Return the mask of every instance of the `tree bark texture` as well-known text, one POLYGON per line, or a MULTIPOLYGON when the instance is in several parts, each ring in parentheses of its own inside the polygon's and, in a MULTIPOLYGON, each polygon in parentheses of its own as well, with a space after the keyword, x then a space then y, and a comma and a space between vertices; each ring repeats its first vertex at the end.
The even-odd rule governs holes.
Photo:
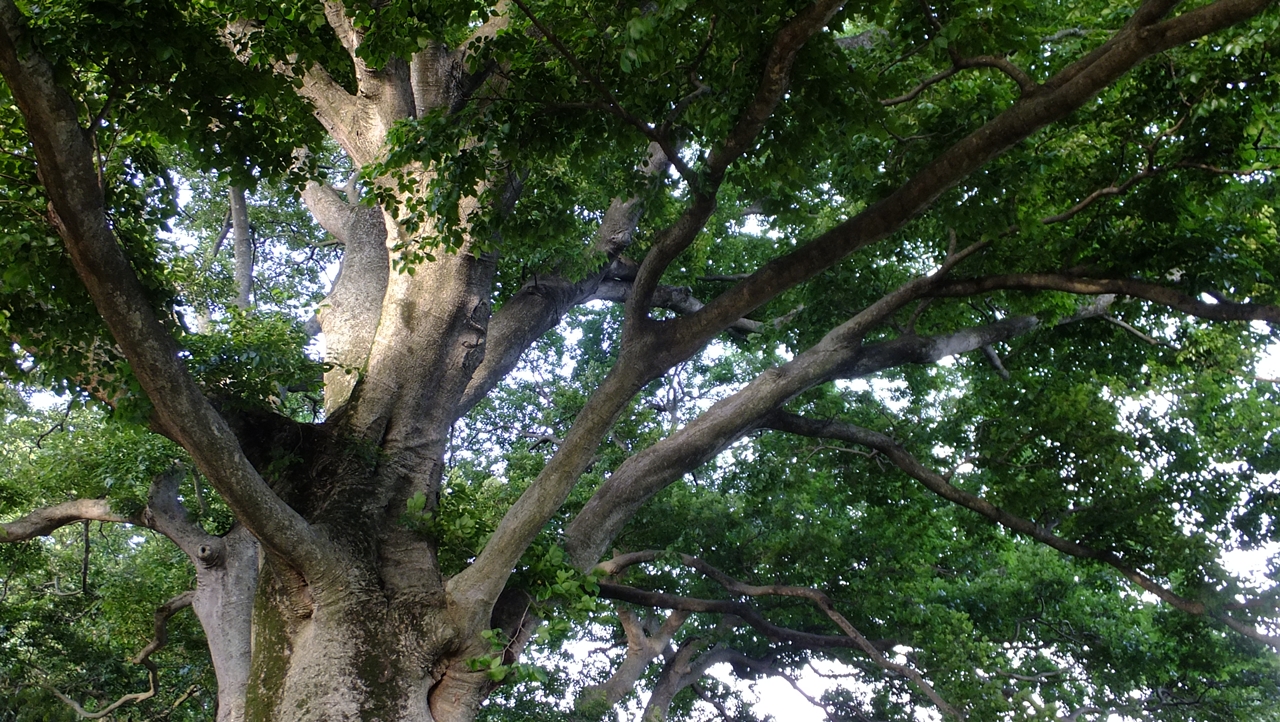
MULTIPOLYGON (((491 652, 482 631, 520 628, 526 607, 504 593, 512 568, 591 463, 597 447, 633 394, 770 299, 900 228, 951 186, 1036 130, 1066 117, 1147 56, 1255 15, 1268 4, 1259 0, 1221 0, 1163 21, 1167 4, 1149 3, 1116 35, 951 148, 884 199, 815 240, 770 262, 707 305, 673 296, 684 317, 660 324, 649 317, 663 271, 703 228, 715 207, 715 185, 754 142, 785 92, 798 51, 842 5, 821 0, 780 26, 754 96, 707 161, 708 168, 685 213, 656 242, 637 270, 613 266, 630 242, 640 211, 637 199, 617 199, 606 214, 597 243, 606 263, 583 281, 552 277, 529 282, 490 320, 495 256, 478 252, 473 239, 406 274, 391 269, 411 238, 391 213, 316 182, 302 194, 314 217, 346 248, 341 271, 319 316, 333 368, 325 376, 326 423, 315 427, 253 414, 220 416, 195 385, 114 238, 76 106, 25 33, 25 22, 13 0, 0 0, 0 69, 27 121, 50 203, 50 215, 92 297, 155 407, 155 425, 183 445, 240 520, 231 533, 213 538, 185 519, 169 478, 157 482, 144 518, 125 519, 84 500, 4 527, 0 540, 26 538, 79 519, 143 523, 174 539, 197 568, 194 609, 206 632, 219 683, 219 721, 468 722, 494 685, 468 663, 491 652), (575 305, 598 297, 614 298, 628 307, 620 357, 539 476, 511 508, 471 567, 447 580, 440 572, 431 540, 399 523, 408 499, 420 494, 435 508, 451 426, 513 369, 524 350, 575 305)), ((1085 294, 1126 293, 1194 313, 1276 320, 1276 309, 1204 304, 1145 286, 1028 276, 952 283, 945 276, 964 250, 938 273, 908 283, 834 329, 810 350, 763 375, 616 470, 567 528, 565 543, 577 567, 593 568, 627 520, 654 494, 766 422, 788 400, 817 384, 980 349, 1038 328, 1039 318, 1018 317, 952 333, 863 344, 867 333, 905 305, 931 296, 963 295, 993 288, 1045 288, 1085 294)), ((394 122, 465 103, 482 79, 468 76, 465 52, 431 44, 408 60, 371 69, 358 53, 362 37, 339 2, 326 2, 326 18, 350 54, 359 91, 352 95, 317 65, 295 80, 321 122, 357 166, 376 159, 394 122)), ((673 696, 701 676, 693 646, 664 657, 687 612, 674 613, 656 630, 627 617, 628 657, 616 676, 581 701, 587 707, 618 702, 655 658, 667 665, 645 719, 663 719, 673 696)), ((231 189, 238 305, 251 301, 252 255, 243 189, 231 189)), ((655 139, 647 172, 658 175, 672 162, 655 139)), ((476 32, 479 38, 508 17, 501 13, 476 32)))

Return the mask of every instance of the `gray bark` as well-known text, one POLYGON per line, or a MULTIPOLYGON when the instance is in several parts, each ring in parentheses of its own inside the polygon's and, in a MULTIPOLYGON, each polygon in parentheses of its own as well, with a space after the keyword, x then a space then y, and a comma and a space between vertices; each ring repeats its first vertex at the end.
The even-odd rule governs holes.
POLYGON ((246 719, 245 702, 248 685, 253 632, 251 621, 258 576, 259 543, 241 526, 237 526, 224 536, 218 537, 208 534, 188 519, 185 510, 177 499, 178 485, 184 475, 181 468, 160 477, 153 483, 144 517, 147 524, 175 542, 189 558, 196 569, 196 588, 192 606, 205 634, 218 683, 218 722, 241 722, 246 719))
MULTIPOLYGON (((26 120, 55 227, 100 313, 156 409, 153 424, 186 449, 241 522, 233 533, 215 539, 186 520, 169 487, 159 483, 148 507, 150 524, 176 541, 197 565, 196 611, 207 631, 224 701, 219 720, 386 720, 463 722, 470 719, 493 685, 466 662, 489 651, 479 632, 511 623, 499 601, 518 559, 567 498, 616 418, 636 392, 768 300, 900 228, 951 186, 1029 134, 1073 112, 1142 59, 1262 11, 1263 0, 1220 0, 1160 23, 1170 3, 1149 1, 1120 33, 950 149, 882 201, 812 242, 771 262, 704 307, 679 298, 688 317, 660 324, 649 317, 667 267, 693 242, 715 210, 717 186, 733 163, 749 150, 784 96, 798 52, 841 6, 839 0, 819 0, 779 28, 763 65, 758 88, 694 179, 688 210, 656 241, 627 290, 611 289, 627 306, 621 356, 537 479, 509 510, 472 566, 448 581, 440 577, 431 543, 396 523, 410 495, 420 492, 435 501, 450 424, 510 371, 521 353, 574 304, 601 292, 608 265, 587 284, 528 285, 489 323, 494 258, 475 254, 473 242, 407 273, 389 271, 396 245, 413 241, 385 210, 356 206, 325 185, 308 186, 305 199, 319 221, 346 246, 343 268, 320 319, 338 369, 326 377, 328 421, 317 435, 273 449, 270 423, 248 423, 237 434, 203 396, 115 240, 76 103, 57 83, 53 68, 26 38, 23 18, 13 0, 0 0, 0 70, 26 120), (306 462, 273 474, 272 486, 258 473, 281 447, 306 462)), ((771 370, 667 439, 624 463, 571 523, 566 536, 575 564, 589 568, 632 513, 653 494, 759 425, 789 399, 818 382, 966 352, 1031 330, 1039 321, 1027 316, 933 338, 908 337, 864 347, 864 334, 912 299, 970 289, 929 278, 888 295, 785 366, 771 370)), ((350 94, 317 64, 296 80, 321 122, 357 166, 376 159, 394 122, 465 102, 485 76, 462 73, 465 50, 430 46, 410 59, 371 69, 359 55, 363 31, 352 24, 341 2, 325 1, 326 19, 350 56, 358 91, 350 94)), ((608 261, 626 247, 637 210, 633 201, 617 200, 600 232, 608 261)), ((111 514, 96 504, 60 508, 21 527, 5 524, 4 541, 77 513, 88 519, 111 514)), ((652 703, 663 710, 688 676, 678 655, 652 703)), ((639 650, 603 697, 612 700, 652 646, 639 650)), ((1063 279, 1004 279, 1008 287, 1064 287, 1063 279)), ((602 584, 620 598, 659 605, 661 595, 633 594, 602 584)), ((476 32, 481 38, 505 21, 501 14, 476 32)), ((250 301, 236 264, 242 304, 250 301)), ((1130 285, 1127 292, 1150 298, 1153 292, 1130 285)))
POLYGON ((353 198, 345 199, 330 185, 310 182, 302 193, 303 200, 319 224, 343 245, 343 256, 339 273, 319 312, 320 327, 325 335, 326 359, 334 367, 325 374, 325 412, 330 415, 347 402, 364 369, 372 343, 379 313, 389 278, 389 258, 386 246, 386 228, 380 209, 363 205, 353 198))
POLYGON ((234 255, 234 274, 236 286, 236 294, 235 305, 243 309, 249 308, 251 304, 254 272, 254 254, 244 188, 232 186, 229 191, 230 214, 234 255))

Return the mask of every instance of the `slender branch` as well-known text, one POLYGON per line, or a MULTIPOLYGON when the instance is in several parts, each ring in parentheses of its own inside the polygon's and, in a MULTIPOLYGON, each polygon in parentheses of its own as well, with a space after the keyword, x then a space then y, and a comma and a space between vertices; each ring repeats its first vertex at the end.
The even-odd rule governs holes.
POLYGON ((1146 343, 1153 346, 1164 345, 1164 343, 1143 332, 1130 324, 1109 314, 1102 316, 1105 320, 1137 337, 1146 343))
POLYGON ((148 690, 144 692, 127 694, 101 709, 90 712, 77 702, 51 686, 42 685, 63 702, 72 708, 80 719, 103 719, 124 705, 143 701, 156 695, 158 683, 158 671, 155 663, 150 660, 151 655, 163 647, 167 641, 167 622, 177 612, 191 606, 195 593, 189 590, 167 601, 156 610, 154 620, 154 635, 151 641, 131 662, 145 666, 148 672, 148 690))
POLYGON ((1063 222, 1075 216, 1103 197, 1122 195, 1139 182, 1163 173, 1167 168, 1155 168, 1148 166, 1118 185, 1113 185, 1094 191, 1069 209, 1060 213, 1040 219, 1041 224, 1048 225, 1063 222))
POLYGON ((976 56, 968 58, 962 58, 954 61, 952 66, 922 81, 906 93, 895 97, 879 101, 882 106, 890 107, 902 104, 913 100, 930 87, 957 74, 962 70, 976 68, 995 68, 1015 81, 1023 95, 1036 91, 1040 86, 1020 68, 1003 56, 976 56))
POLYGON ((1207 303, 1177 289, 1134 279, 1091 279, 1063 274, 1039 273, 989 276, 979 278, 947 281, 938 285, 930 295, 945 297, 968 296, 1000 290, 1042 291, 1047 290, 1089 295, 1104 294, 1121 294, 1154 302, 1205 319, 1219 321, 1237 321, 1260 320, 1273 324, 1280 323, 1280 305, 1225 302, 1207 303))
POLYGON ((906 93, 892 98, 879 100, 880 104, 886 107, 890 107, 908 102, 915 99, 925 90, 932 86, 957 74, 962 68, 953 64, 951 67, 932 76, 921 82, 906 93))

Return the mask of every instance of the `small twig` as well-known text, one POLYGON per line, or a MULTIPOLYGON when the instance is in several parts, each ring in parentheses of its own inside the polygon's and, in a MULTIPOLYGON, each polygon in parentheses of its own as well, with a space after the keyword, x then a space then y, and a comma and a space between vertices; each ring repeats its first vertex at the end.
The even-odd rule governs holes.
POLYGON ((1041 42, 1045 44, 1055 43, 1068 37, 1086 37, 1086 32, 1080 28, 1064 28, 1050 35, 1041 38, 1041 42))
POLYGON ((724 706, 724 705, 713 697, 695 682, 690 685, 695 694, 703 701, 709 704, 716 710, 720 717, 728 722, 732 722, 734 718, 724 706))
POLYGON ((1154 176, 1165 171, 1165 168, 1156 168, 1148 166, 1122 183, 1097 190, 1092 193, 1066 211, 1052 216, 1042 218, 1040 222, 1045 225, 1055 224, 1069 219, 1081 212, 1098 200, 1104 197, 1123 194, 1140 181, 1154 176))
POLYGON ((905 333, 912 336, 915 332, 915 328, 920 317, 933 301, 931 296, 920 301, 912 312, 908 320, 905 333))
POLYGON ((63 431, 73 405, 76 399, 74 397, 69 400, 62 417, 55 425, 37 437, 34 445, 36 449, 42 448, 42 444, 45 439, 56 431, 63 431))
POLYGON ((204 498, 201 482, 201 474, 197 471, 192 471, 193 492, 197 501, 198 508, 202 516, 207 516, 209 512, 208 506, 204 498))
POLYGON ((161 716, 167 720, 177 709, 181 705, 198 692, 200 688, 198 684, 191 684, 183 694, 179 696, 166 712, 161 716))
POLYGON ((827 445, 819 445, 812 450, 805 458, 806 462, 816 454, 821 451, 825 450, 849 453, 868 459, 874 459, 879 453, 875 451, 867 452, 861 450, 827 445))
POLYGON ((1003 364, 998 354, 990 344, 982 346, 982 351, 997 373, 1003 380, 1007 381, 1012 377, 1003 364))
POLYGON ((954 64, 953 66, 921 82, 916 87, 904 94, 896 97, 879 101, 882 106, 889 107, 908 102, 914 99, 922 92, 933 85, 938 83, 958 73, 962 69, 954 64))
POLYGON ((1021 681, 1037 682, 1041 682, 1045 681, 1049 678, 1063 674, 1065 670, 1056 669, 1047 672, 1039 673, 1035 675, 1026 675, 1018 674, 1002 670, 997 670, 994 674, 1001 676, 1021 681))
POLYGON ((1128 323, 1109 314, 1104 314, 1101 318, 1123 329, 1139 338, 1152 346, 1167 345, 1162 342, 1145 333, 1128 323))

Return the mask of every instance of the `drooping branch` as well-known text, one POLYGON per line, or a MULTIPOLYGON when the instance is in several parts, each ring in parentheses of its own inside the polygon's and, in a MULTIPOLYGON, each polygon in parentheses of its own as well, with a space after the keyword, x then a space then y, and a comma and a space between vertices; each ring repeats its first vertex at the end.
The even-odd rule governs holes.
POLYGON ((1211 303, 1200 300, 1178 289, 1134 279, 1093 279, 1063 274, 1041 273, 999 275, 970 279, 949 280, 941 284, 931 293, 936 296, 967 296, 1001 290, 1042 291, 1046 290, 1088 295, 1107 294, 1119 294, 1154 302, 1200 318, 1216 321, 1238 321, 1261 320, 1273 324, 1280 323, 1280 306, 1222 301, 1211 303))
POLYGON ((82 719, 103 719, 124 705, 143 701, 156 695, 158 682, 158 670, 154 662, 150 660, 151 655, 161 649, 167 642, 167 622, 174 614, 192 605, 194 592, 188 591, 172 598, 157 608, 154 617, 154 635, 152 641, 131 661, 135 664, 143 665, 148 671, 148 690, 144 692, 127 694, 101 709, 90 712, 77 702, 51 686, 45 685, 48 690, 73 709, 77 716, 82 719))
POLYGON ((1280 637, 1270 636, 1224 613, 1216 612, 1204 603, 1184 598, 1146 574, 1130 566, 1113 552, 1094 548, 1059 536, 1050 529, 1007 512, 981 497, 954 486, 948 478, 928 468, 890 437, 875 431, 839 421, 811 419, 796 414, 780 412, 771 416, 763 425, 768 428, 804 436, 840 440, 877 450, 901 470, 944 499, 975 512, 991 521, 1070 556, 1107 564, 1144 590, 1150 592, 1175 608, 1192 615, 1210 617, 1255 640, 1280 648, 1280 637))

